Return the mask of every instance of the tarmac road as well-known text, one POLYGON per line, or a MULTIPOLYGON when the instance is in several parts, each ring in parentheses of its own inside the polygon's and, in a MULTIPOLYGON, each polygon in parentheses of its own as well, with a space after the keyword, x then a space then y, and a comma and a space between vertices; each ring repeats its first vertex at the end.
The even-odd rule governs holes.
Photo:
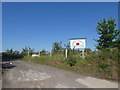
POLYGON ((84 76, 69 71, 58 69, 45 65, 35 64, 37 63, 23 61, 19 60, 20 61, 12 61, 12 66, 7 68, 4 73, 3 78, 3 88, 118 88, 118 84, 116 82, 112 82, 95 78, 84 76))

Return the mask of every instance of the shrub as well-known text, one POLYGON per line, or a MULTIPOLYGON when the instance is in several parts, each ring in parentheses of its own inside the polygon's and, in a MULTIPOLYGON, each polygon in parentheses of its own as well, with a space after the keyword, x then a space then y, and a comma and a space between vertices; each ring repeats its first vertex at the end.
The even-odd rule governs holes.
POLYGON ((76 63, 77 62, 75 57, 71 56, 69 58, 68 56, 67 63, 68 64, 71 66, 74 66, 76 63))
POLYGON ((109 65, 104 62, 105 61, 100 61, 98 65, 99 69, 100 70, 104 70, 105 71, 109 65))
POLYGON ((80 58, 80 52, 76 50, 69 50, 68 53, 67 64, 69 64, 69 66, 74 66, 80 58))

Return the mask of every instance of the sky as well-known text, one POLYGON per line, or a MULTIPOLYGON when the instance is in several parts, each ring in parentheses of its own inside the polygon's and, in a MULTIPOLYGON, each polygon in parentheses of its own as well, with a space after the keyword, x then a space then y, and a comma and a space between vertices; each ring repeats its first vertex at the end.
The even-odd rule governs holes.
POLYGON ((56 2, 58 3, 52 2, 25 2, 10 2, 3 2, 2 7, 2 47, 3 51, 7 49, 12 48, 15 50, 22 50, 25 46, 29 46, 37 51, 44 49, 48 50, 48 51, 52 49, 52 44, 57 41, 62 41, 63 45, 69 43, 69 39, 72 38, 86 38, 87 45, 87 49, 88 48, 95 50, 95 44, 97 44, 95 40, 93 39, 98 39, 99 36, 96 31, 97 24, 100 20, 107 19, 107 21, 111 17, 116 20, 116 25, 118 21, 118 4, 115 2, 106 2, 101 3, 89 2, 85 3, 81 2, 60 2, 62 3, 56 2))

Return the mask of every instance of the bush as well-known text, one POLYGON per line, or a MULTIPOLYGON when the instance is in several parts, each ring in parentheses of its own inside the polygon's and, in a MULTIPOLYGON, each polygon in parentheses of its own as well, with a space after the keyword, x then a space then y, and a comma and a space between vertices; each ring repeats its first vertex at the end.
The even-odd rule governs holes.
POLYGON ((80 61, 80 52, 76 50, 69 50, 68 53, 67 64, 69 64, 69 66, 75 66, 75 64, 76 64, 79 59, 80 61))
POLYGON ((116 48, 106 48, 108 49, 104 49, 98 52, 98 55, 96 56, 97 58, 98 71, 102 76, 103 77, 109 79, 117 80, 118 78, 118 74, 117 76, 118 72, 118 49, 116 48))
POLYGON ((74 66, 76 63, 77 62, 75 57, 69 57, 67 60, 67 64, 71 65, 69 66, 74 66))
POLYGON ((109 65, 104 62, 105 61, 100 61, 98 65, 99 69, 100 70, 104 70, 105 71, 108 67, 109 65))

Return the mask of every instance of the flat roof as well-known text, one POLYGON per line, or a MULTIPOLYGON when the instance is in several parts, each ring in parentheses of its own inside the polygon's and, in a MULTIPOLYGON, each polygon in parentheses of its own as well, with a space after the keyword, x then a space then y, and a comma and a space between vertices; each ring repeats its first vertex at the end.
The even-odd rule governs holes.
POLYGON ((71 38, 68 40, 80 39, 87 39, 85 38, 71 38))

